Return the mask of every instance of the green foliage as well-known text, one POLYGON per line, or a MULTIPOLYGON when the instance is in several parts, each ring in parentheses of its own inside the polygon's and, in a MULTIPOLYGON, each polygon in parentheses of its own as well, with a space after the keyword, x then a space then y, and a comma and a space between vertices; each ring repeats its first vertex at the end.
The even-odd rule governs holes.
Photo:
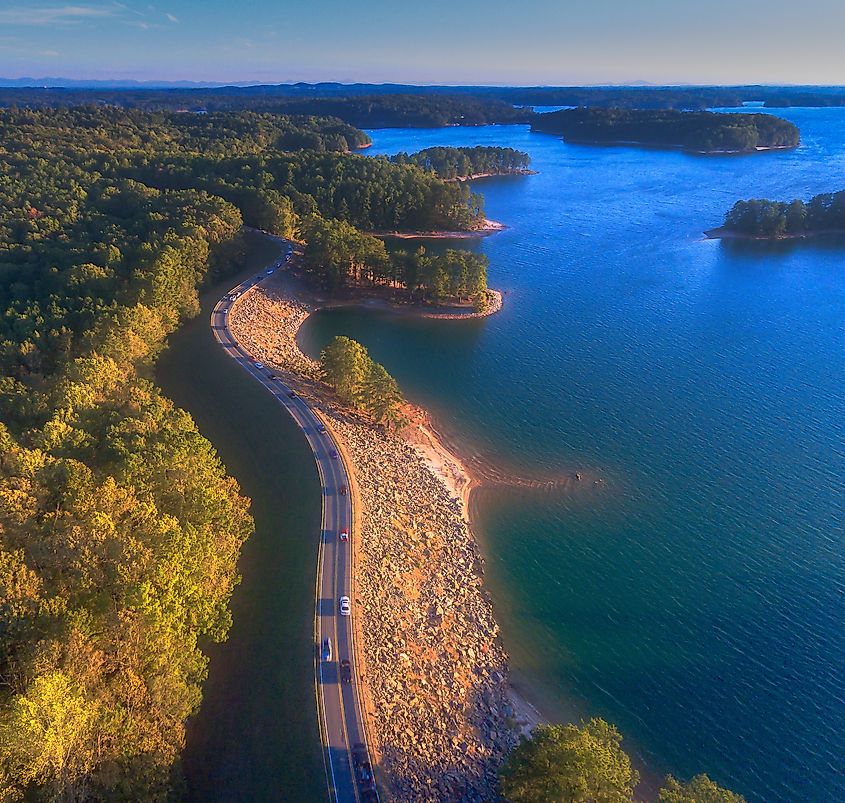
POLYGON ((436 147, 428 148, 412 154, 402 152, 391 157, 391 161, 400 164, 414 164, 447 180, 465 179, 477 175, 504 175, 514 173, 524 173, 530 165, 530 158, 528 154, 511 148, 503 147, 477 146, 473 147, 436 147))
POLYGON ((212 157, 200 154, 178 154, 168 158, 141 156, 132 159, 132 164, 120 171, 149 185, 179 189, 200 188, 238 205, 247 224, 262 228, 263 216, 274 214, 273 210, 262 211, 265 205, 283 196, 289 198, 296 213, 302 216, 317 213, 326 218, 335 218, 367 231, 383 232, 398 231, 412 232, 444 229, 471 230, 480 226, 485 217, 476 209, 470 189, 462 184, 448 183, 414 165, 394 164, 386 158, 306 151, 287 153, 269 150, 260 155, 240 158, 212 157))
POLYGON ((382 365, 373 361, 364 346, 348 337, 340 336, 335 338, 321 351, 320 366, 325 381, 334 388, 341 400, 349 406, 360 410, 370 415, 377 421, 398 425, 404 422, 399 408, 405 402, 395 381, 382 365))
POLYGON ((615 727, 600 719, 593 719, 579 727, 574 725, 537 726, 529 739, 524 739, 512 752, 500 773, 502 794, 512 803, 627 803, 633 800, 633 790, 638 781, 638 773, 632 767, 628 757, 621 748, 621 736, 615 727))
POLYGON ((437 302, 449 299, 479 299, 487 289, 487 257, 465 250, 447 249, 445 253, 428 255, 423 247, 411 252, 400 250, 389 253, 381 239, 362 233, 343 221, 327 220, 313 214, 304 223, 304 235, 307 243, 305 251, 305 268, 314 281, 327 288, 379 286, 396 289, 401 288, 416 299, 437 302))
POLYGON ((664 787, 660 790, 658 798, 659 803, 745 803, 745 797, 718 786, 704 774, 695 776, 689 783, 681 783, 671 776, 667 777, 664 787))
POLYGON ((0 677, 0 791, 8 800, 165 799, 183 742, 185 720, 198 706, 208 663, 199 642, 224 639, 230 622, 228 602, 238 578, 235 567, 240 548, 252 529, 246 501, 188 415, 174 407, 147 378, 152 362, 181 320, 198 312, 197 287, 210 272, 218 272, 241 252, 241 214, 230 203, 197 190, 158 190, 96 167, 106 163, 91 155, 108 147, 108 110, 74 112, 50 121, 45 113, 17 113, 15 128, 3 117, 0 180, 0 438, 0 677), (38 134, 44 152, 26 138, 38 134))
POLYGON ((845 191, 835 193, 826 193, 815 196, 807 203, 797 199, 790 202, 771 201, 766 199, 755 199, 747 201, 738 201, 725 217, 724 227, 727 231, 758 237, 778 237, 810 234, 820 232, 845 230, 845 191))
POLYGON ((532 123, 532 130, 561 134, 567 141, 608 143, 627 142, 665 146, 678 146, 690 150, 704 152, 737 152, 752 151, 759 147, 796 147, 799 143, 800 133, 797 127, 790 122, 769 114, 721 113, 609 108, 605 109, 580 107, 536 116, 532 123))

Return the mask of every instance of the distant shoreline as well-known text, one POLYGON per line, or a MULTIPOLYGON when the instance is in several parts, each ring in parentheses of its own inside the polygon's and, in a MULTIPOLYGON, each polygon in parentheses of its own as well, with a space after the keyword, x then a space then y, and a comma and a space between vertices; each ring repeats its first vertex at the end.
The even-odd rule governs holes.
MULTIPOLYGON (((782 150, 793 150, 799 147, 801 143, 794 145, 772 146, 757 146, 752 149, 720 149, 702 150, 675 143, 654 143, 631 140, 596 140, 567 138, 558 134, 562 140, 568 144, 615 147, 625 146, 665 150, 675 150, 694 155, 710 156, 727 155, 749 155, 760 152, 782 150)), ((542 133, 556 134, 552 132, 539 131, 542 133)))
POLYGON ((816 231, 775 235, 757 235, 734 231, 721 227, 704 230, 705 239, 713 240, 729 240, 768 241, 772 242, 792 240, 802 240, 825 237, 845 236, 845 229, 828 229, 816 231))

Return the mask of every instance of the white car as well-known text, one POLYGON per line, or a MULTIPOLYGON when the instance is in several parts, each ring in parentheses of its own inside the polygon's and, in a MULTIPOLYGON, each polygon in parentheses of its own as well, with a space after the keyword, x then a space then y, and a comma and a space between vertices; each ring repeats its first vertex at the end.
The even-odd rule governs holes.
POLYGON ((339 601, 339 605, 340 615, 345 616, 349 616, 351 613, 351 604, 349 596, 341 596, 339 601))
POLYGON ((271 275, 274 273, 274 269, 270 268, 272 269, 268 269, 265 271, 266 275, 271 275))
POLYGON ((263 363, 259 362, 255 362, 254 364, 255 368, 259 369, 263 369, 264 366, 263 363))

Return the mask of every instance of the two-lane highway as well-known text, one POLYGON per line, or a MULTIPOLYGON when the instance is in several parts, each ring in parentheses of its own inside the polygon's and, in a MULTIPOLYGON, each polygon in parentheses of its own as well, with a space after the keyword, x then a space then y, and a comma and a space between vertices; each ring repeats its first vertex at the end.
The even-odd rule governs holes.
POLYGON ((225 351, 270 392, 297 422, 310 444, 319 470, 322 487, 322 527, 317 572, 315 622, 315 671, 318 711, 325 754, 329 799, 338 803, 368 803, 379 800, 372 774, 360 700, 351 617, 356 615, 352 591, 351 558, 352 539, 359 535, 353 531, 352 498, 348 472, 336 443, 311 406, 275 375, 273 371, 255 360, 235 339, 228 325, 230 311, 239 299, 283 266, 291 258, 292 246, 281 238, 268 235, 283 248, 283 256, 263 272, 239 284, 218 302, 212 311, 211 324, 214 335, 225 351), (351 615, 341 615, 340 597, 348 597, 351 602, 351 615), (331 639, 330 660, 323 660, 322 647, 325 639, 331 639), (349 661, 351 670, 347 677, 342 677, 341 661, 349 661), (343 529, 348 533, 348 540, 340 540, 343 529))

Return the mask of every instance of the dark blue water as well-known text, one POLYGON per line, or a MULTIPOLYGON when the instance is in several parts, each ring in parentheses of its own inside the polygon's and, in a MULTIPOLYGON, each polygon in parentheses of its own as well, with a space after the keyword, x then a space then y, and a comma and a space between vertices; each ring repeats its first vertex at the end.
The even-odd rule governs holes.
POLYGON ((318 315, 305 333, 315 347, 340 331, 357 338, 398 378, 408 397, 431 407, 448 432, 459 434, 465 448, 488 461, 531 475, 563 476, 579 469, 589 480, 555 493, 498 489, 478 499, 490 581, 515 665, 551 696, 584 714, 604 716, 616 724, 654 768, 684 777, 703 771, 756 802, 845 801, 845 243, 731 244, 702 240, 701 230, 717 225, 736 198, 791 198, 845 188, 845 109, 785 111, 802 129, 803 145, 797 151, 737 157, 694 157, 671 151, 575 146, 516 127, 372 131, 375 154, 435 145, 501 144, 530 151, 537 176, 476 182, 486 197, 488 215, 510 227, 478 245, 491 259, 490 284, 507 291, 505 311, 481 322, 411 321, 346 309, 318 315))

